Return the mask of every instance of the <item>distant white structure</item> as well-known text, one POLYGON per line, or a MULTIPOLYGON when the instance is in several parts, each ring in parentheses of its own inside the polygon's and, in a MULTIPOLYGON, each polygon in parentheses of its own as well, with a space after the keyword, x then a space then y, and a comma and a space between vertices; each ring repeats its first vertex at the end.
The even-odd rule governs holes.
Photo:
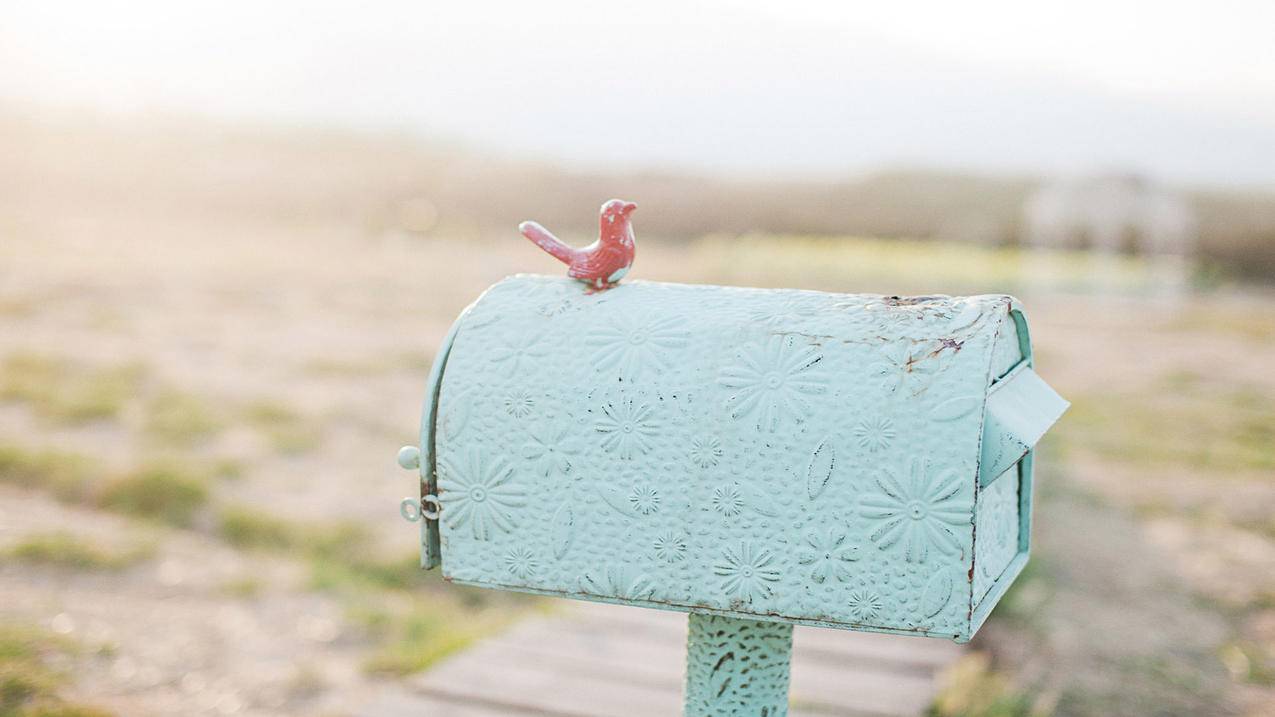
MULTIPOLYGON (((1024 209, 1024 245, 1034 249, 1088 249, 1093 252, 1095 267, 1091 277, 1096 288, 1113 288, 1119 266, 1118 256, 1124 254, 1142 257, 1150 271, 1151 289, 1160 295, 1179 296, 1186 290, 1198 233, 1195 213, 1182 196, 1135 175, 1107 175, 1047 184, 1027 200, 1024 209)), ((1032 283, 1049 282, 1049 267, 1037 260, 1030 271, 1032 283)))

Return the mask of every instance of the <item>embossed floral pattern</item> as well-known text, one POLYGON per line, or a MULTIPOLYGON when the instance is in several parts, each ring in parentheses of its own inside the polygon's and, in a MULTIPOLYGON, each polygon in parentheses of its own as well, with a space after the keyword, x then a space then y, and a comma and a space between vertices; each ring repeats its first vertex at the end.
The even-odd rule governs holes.
POLYGON ((729 484, 715 488, 712 495, 712 503, 714 510, 726 517, 734 517, 739 515, 742 511, 744 500, 738 485, 729 484))
POLYGON ((533 285, 531 289, 524 298, 528 301, 540 301, 536 312, 547 317, 552 317, 564 313, 573 307, 573 300, 581 293, 568 288, 565 284, 551 283, 538 283, 533 285))
POLYGON ((851 615, 856 619, 862 621, 868 620, 876 616, 883 607, 883 602, 878 594, 867 588, 859 588, 852 591, 848 597, 847 604, 851 615))
POLYGON ((690 458, 695 465, 703 469, 713 468, 719 461, 723 454, 721 443, 715 436, 697 436, 691 439, 689 447, 690 458))
POLYGON ((741 355, 738 363, 720 370, 718 384, 733 390, 726 402, 733 418, 754 417, 760 430, 774 431, 781 421, 790 417, 800 420, 811 410, 807 396, 826 392, 826 383, 810 370, 823 359, 822 355, 812 347, 797 345, 791 337, 773 336, 767 343, 741 355))
POLYGON ((994 483, 981 489, 978 500, 977 517, 978 523, 975 544, 976 561, 984 577, 995 578, 1017 551, 1017 522, 1018 512, 1015 505, 1018 495, 1013 480, 1008 477, 1002 477, 994 483))
POLYGON ((637 323, 622 315, 615 315, 611 324, 593 329, 585 337, 585 344, 595 349, 594 362, 598 369, 604 371, 618 368, 621 376, 628 378, 639 376, 644 370, 666 368, 670 359, 669 352, 679 350, 688 343, 688 334, 681 326, 683 320, 679 317, 654 318, 637 323))
POLYGON ((565 473, 572 469, 572 458, 578 451, 570 425, 556 424, 548 426, 539 426, 530 432, 529 440, 522 446, 521 453, 522 457, 531 463, 539 474, 548 476, 554 471, 565 473))
POLYGON ((539 561, 528 547, 520 547, 512 548, 505 556, 504 563, 507 570, 519 579, 528 579, 539 571, 539 561))
POLYGON ((584 592, 597 595, 617 597, 632 600, 649 598, 654 589, 654 585, 646 575, 637 572, 629 565, 610 566, 595 572, 586 572, 581 580, 581 586, 584 592))
POLYGON ((871 295, 859 294, 849 294, 835 300, 830 304, 830 309, 835 312, 849 314, 856 318, 867 310, 869 306, 878 302, 879 298, 871 295))
POLYGON ((528 390, 519 388, 511 391, 504 398, 503 403, 505 411, 510 415, 516 418, 523 418, 531 414, 535 406, 535 398, 528 390))
POLYGON ((875 527, 868 536, 883 550, 901 545, 907 562, 924 562, 932 548, 947 554, 961 551, 963 543, 961 535, 970 524, 972 510, 969 501, 960 493, 965 481, 957 470, 933 472, 922 459, 914 459, 908 478, 901 479, 888 470, 878 471, 874 479, 876 490, 864 496, 861 505, 862 514, 874 522, 875 527))
POLYGON ((992 485, 990 489, 985 489, 983 493, 986 497, 987 503, 981 511, 979 515, 985 515, 990 519, 989 534, 993 541, 1000 544, 1009 543, 1014 537, 1016 511, 1013 502, 1017 497, 1016 491, 1006 490, 1001 486, 992 485))
POLYGON ((474 392, 470 388, 454 392, 447 392, 444 405, 439 415, 439 427, 444 436, 449 440, 456 438, 467 428, 473 410, 474 392))
POLYGON ((525 505, 527 493, 525 488, 513 482, 514 471, 501 459, 485 459, 480 450, 474 447, 465 456, 462 465, 455 465, 450 457, 440 460, 439 495, 443 517, 453 530, 469 530, 475 539, 487 540, 493 528, 508 533, 514 526, 514 509, 525 505))
POLYGON ((755 310, 752 314, 753 320, 771 328, 787 328, 799 323, 815 314, 815 307, 810 301, 799 297, 789 298, 777 304, 768 304, 755 310))
POLYGON ((657 490, 649 486, 638 486, 629 494, 629 501, 637 512, 643 515, 649 515, 656 512, 659 508, 660 502, 660 496, 657 490))
POLYGON ((823 532, 811 532, 806 537, 807 549, 803 549, 798 555, 798 562, 803 565, 811 566, 811 579, 818 583, 823 583, 830 575, 840 581, 847 581, 852 575, 848 564, 858 560, 860 556, 858 546, 847 542, 845 532, 834 529, 823 532))
POLYGON ((596 430, 603 434, 603 445, 607 450, 617 453, 621 458, 630 459, 637 453, 645 453, 650 449, 651 443, 658 431, 658 426, 654 418, 652 409, 648 406, 630 399, 621 399, 602 404, 595 426, 596 430))
POLYGON ((774 555, 766 548, 758 548, 748 541, 742 541, 738 548, 726 548, 718 562, 713 565, 713 570, 716 575, 723 577, 722 588, 727 594, 739 600, 750 603, 757 599, 769 597, 771 593, 770 583, 777 581, 780 577, 780 572, 776 569, 774 555))
POLYGON ((667 563, 673 563, 681 561, 686 557, 687 543, 684 535, 674 531, 667 531, 658 535, 653 542, 652 546, 654 554, 657 559, 667 563))
POLYGON ((529 330, 507 334, 500 344, 491 348, 489 353, 490 359, 502 365, 515 375, 524 369, 529 368, 539 359, 547 355, 548 349, 542 342, 542 337, 536 332, 529 330))
POLYGON ((861 419, 854 428, 854 434, 860 447, 871 453, 875 453, 886 450, 897 435, 892 421, 888 418, 880 417, 861 419))
POLYGON ((908 342, 893 342, 884 347, 881 354, 882 360, 872 365, 869 369, 879 378, 882 388, 892 392, 903 389, 913 394, 917 394, 924 390, 937 370, 938 358, 937 353, 941 348, 928 343, 916 344, 908 342))

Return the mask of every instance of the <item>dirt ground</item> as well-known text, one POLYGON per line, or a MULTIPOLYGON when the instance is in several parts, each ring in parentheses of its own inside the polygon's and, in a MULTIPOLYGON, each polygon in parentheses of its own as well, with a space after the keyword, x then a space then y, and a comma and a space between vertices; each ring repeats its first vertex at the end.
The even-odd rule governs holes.
MULTIPOLYGON (((404 189, 400 168, 380 143, 362 155, 348 142, 280 145, 212 134, 156 139, 9 124, 0 138, 0 446, 0 568, 0 622, 47 633, 50 646, 69 638, 62 698, 120 714, 341 714, 396 686, 396 676, 420 667, 531 604, 462 594, 408 574, 416 529, 398 517, 398 501, 412 491, 412 478, 394 464, 398 447, 414 442, 428 361, 452 318, 487 285, 512 272, 559 270, 516 236, 481 237, 432 218, 404 189), (352 526, 366 552, 350 557, 327 532, 352 526), (160 464, 167 479, 144 482, 160 464)), ((1035 561, 976 642, 1032 712, 1067 714, 1275 714, 1275 329, 1275 295, 1224 286, 1174 302, 1056 294, 1026 296, 1041 372, 1076 406, 1041 450, 1035 561)), ((799 267, 740 277, 697 244, 643 243, 634 276, 649 279, 860 289, 805 281, 799 267)), ((960 286, 929 285, 921 274, 898 291, 992 290, 977 276, 960 286)))

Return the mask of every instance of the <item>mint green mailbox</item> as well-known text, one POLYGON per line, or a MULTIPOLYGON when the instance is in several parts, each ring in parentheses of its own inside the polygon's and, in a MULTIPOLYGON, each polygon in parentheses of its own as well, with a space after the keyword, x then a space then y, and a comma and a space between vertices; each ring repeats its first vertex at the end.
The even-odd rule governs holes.
POLYGON ((1033 447, 1068 405, 1034 372, 1026 319, 1011 296, 901 297, 633 282, 590 295, 569 279, 519 275, 496 284, 460 315, 440 351, 427 387, 419 446, 402 449, 399 463, 420 471, 420 496, 403 502, 404 516, 421 522, 422 565, 463 584, 691 613, 686 714, 785 714, 791 629, 793 624, 969 640, 1026 563, 1029 550, 1033 447))

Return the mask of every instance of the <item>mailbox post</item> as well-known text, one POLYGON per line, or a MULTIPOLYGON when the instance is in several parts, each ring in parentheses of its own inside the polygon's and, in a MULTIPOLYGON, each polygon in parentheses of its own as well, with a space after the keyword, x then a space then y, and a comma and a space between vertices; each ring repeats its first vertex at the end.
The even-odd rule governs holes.
POLYGON ((793 625, 691 613, 688 619, 687 661, 684 697, 684 715, 732 715, 736 714, 781 715, 787 712, 793 625))
POLYGON ((446 578, 466 585, 689 612, 685 707, 687 715, 786 714, 793 624, 969 640, 1024 566, 1029 552, 1033 447, 1068 406, 1033 370, 1026 318, 1011 296, 901 297, 633 282, 590 295, 570 280, 520 275, 494 285, 458 318, 437 356, 427 387, 419 444, 400 451, 399 463, 419 473, 419 495, 403 501, 403 517, 419 522, 423 568, 441 567, 446 578))

